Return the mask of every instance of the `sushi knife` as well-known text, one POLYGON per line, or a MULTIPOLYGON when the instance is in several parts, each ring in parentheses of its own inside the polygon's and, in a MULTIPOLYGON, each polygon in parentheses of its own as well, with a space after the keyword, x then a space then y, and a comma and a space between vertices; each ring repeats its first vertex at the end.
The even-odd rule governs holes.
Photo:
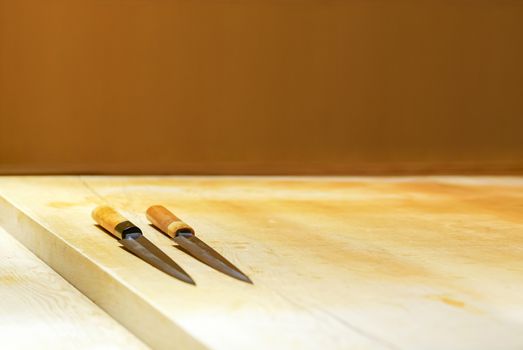
POLYGON ((174 214, 164 207, 160 205, 155 205, 148 208, 146 212, 146 216, 150 222, 164 233, 170 237, 187 252, 194 257, 204 263, 219 271, 232 277, 248 283, 253 283, 249 277, 212 248, 195 236, 194 229, 181 220, 174 214))
POLYGON ((108 206, 98 206, 92 212, 92 217, 97 223, 116 237, 119 238, 119 242, 129 251, 143 260, 167 274, 187 283, 195 285, 195 281, 177 264, 173 260, 157 247, 143 236, 142 231, 128 220, 122 216, 115 210, 108 206))

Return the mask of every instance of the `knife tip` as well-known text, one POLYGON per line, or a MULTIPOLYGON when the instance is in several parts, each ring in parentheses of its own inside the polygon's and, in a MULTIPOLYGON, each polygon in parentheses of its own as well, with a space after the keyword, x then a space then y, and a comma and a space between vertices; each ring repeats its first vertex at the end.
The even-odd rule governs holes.
POLYGON ((235 271, 234 275, 231 277, 233 277, 244 282, 248 283, 253 285, 254 284, 252 280, 249 277, 242 273, 238 271, 235 271))
POLYGON ((244 279, 243 280, 243 281, 252 285, 254 285, 253 281, 251 280, 247 277, 244 279))
POLYGON ((195 285, 196 285, 196 283, 189 274, 188 274, 179 267, 177 265, 175 266, 170 266, 168 267, 170 268, 162 270, 165 272, 169 275, 179 280, 188 284, 195 285))
POLYGON ((189 276, 187 275, 183 276, 178 275, 173 277, 176 277, 180 280, 189 284, 196 286, 196 284, 194 280, 189 276))

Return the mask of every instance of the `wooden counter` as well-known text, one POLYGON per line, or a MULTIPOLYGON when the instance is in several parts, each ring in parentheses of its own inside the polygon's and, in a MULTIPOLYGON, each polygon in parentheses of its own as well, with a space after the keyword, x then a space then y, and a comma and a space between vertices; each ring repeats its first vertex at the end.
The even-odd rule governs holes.
POLYGON ((0 179, 0 224, 86 295, 153 348, 211 349, 495 349, 522 349, 523 343, 523 178, 497 177, 339 178, 115 177, 5 177, 0 179), (120 209, 144 230, 146 236, 160 247, 192 275, 198 285, 194 287, 181 283, 158 271, 120 248, 116 240, 94 226, 89 213, 96 204, 108 204, 120 209), (194 227, 201 238, 221 252, 253 279, 254 285, 241 283, 211 269, 174 248, 172 242, 148 225, 143 212, 148 206, 157 203, 165 205, 194 227))
POLYGON ((88 299, 24 247, 0 226, 0 348, 4 350, 17 349, 47 349, 51 350, 62 349, 146 349, 145 345, 88 299))

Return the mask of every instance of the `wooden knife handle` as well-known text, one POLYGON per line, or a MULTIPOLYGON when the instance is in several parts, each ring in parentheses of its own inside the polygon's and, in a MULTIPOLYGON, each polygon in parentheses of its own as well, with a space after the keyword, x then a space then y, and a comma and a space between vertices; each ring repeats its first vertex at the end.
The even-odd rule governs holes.
POLYGON ((146 212, 146 216, 151 223, 169 236, 174 238, 178 235, 182 234, 188 234, 195 235, 194 230, 188 225, 182 221, 175 215, 163 206, 155 205, 148 208, 146 212))
POLYGON ((101 226, 115 236, 120 239, 125 238, 129 234, 141 234, 141 230, 124 217, 111 207, 107 206, 97 206, 92 212, 92 218, 101 226))

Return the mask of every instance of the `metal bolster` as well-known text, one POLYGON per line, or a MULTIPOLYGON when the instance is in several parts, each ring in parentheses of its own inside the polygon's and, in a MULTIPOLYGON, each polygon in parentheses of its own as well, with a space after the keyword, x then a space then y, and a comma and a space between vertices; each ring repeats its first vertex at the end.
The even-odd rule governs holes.
POLYGON ((124 221, 120 223, 115 227, 115 231, 119 232, 122 235, 122 239, 125 239, 129 234, 133 235, 132 239, 133 238, 142 234, 142 231, 136 226, 129 221, 124 221))

